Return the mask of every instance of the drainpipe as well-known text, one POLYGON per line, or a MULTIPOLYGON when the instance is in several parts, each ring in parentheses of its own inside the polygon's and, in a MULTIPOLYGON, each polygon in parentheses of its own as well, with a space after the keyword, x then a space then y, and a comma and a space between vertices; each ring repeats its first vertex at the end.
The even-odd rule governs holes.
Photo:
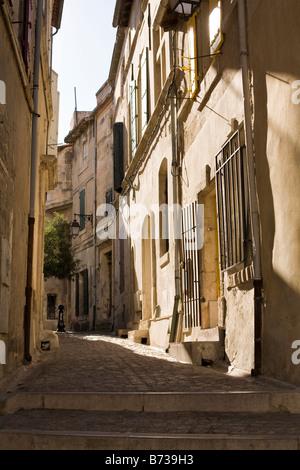
MULTIPOLYGON (((179 202, 178 173, 179 169, 178 160, 177 131, 177 118, 175 98, 171 97, 170 99, 171 103, 171 127, 172 149, 172 153, 173 199, 174 211, 173 209, 174 230, 175 242, 174 259, 175 281, 175 292, 172 321, 170 335, 170 343, 175 342, 176 335, 179 317, 179 304, 181 296, 180 262, 180 243, 176 229, 178 222, 178 215, 175 209, 179 202)), ((169 32, 170 60, 171 68, 174 68, 174 51, 175 51, 172 31, 169 32)))
POLYGON ((259 213, 255 169, 254 146, 253 132, 251 116, 251 102, 249 76, 248 51, 246 17, 246 0, 238 0, 238 9, 241 63, 243 80, 244 106, 246 139, 248 177, 251 217, 253 253, 254 283, 254 324, 255 331, 254 336, 255 344, 254 348, 255 360, 254 368, 252 371, 253 376, 261 374, 262 358, 262 308, 263 300, 262 295, 263 283, 261 261, 261 251, 259 213))
POLYGON ((37 160, 37 144, 38 110, 39 78, 40 72, 40 60, 41 40, 42 22, 43 0, 38 0, 37 5, 37 13, 35 37, 34 71, 33 82, 33 99, 34 105, 32 121, 31 161, 30 200, 30 210, 28 222, 28 246, 27 269, 26 302, 24 314, 24 359, 31 363, 32 358, 30 352, 31 326, 32 299, 33 295, 33 262, 34 240, 35 212, 36 188, 37 160))

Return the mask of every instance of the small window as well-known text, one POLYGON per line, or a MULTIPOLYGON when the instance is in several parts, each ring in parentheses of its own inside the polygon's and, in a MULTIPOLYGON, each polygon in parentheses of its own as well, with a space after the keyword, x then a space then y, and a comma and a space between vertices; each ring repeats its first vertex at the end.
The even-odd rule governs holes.
POLYGON ((48 294, 47 297, 47 319, 50 320, 55 320, 56 318, 56 311, 57 295, 55 294, 48 294))
POLYGON ((76 274, 75 283, 75 315, 78 317, 83 315, 88 316, 89 312, 89 273, 87 268, 79 273, 76 274))
POLYGON ((141 134, 143 135, 148 123, 149 114, 148 83, 148 50, 149 49, 145 48, 142 55, 141 60, 141 98, 140 96, 141 102, 141 134))
POLYGON ((130 96, 130 111, 131 133, 131 156, 133 157, 136 151, 137 146, 138 142, 138 112, 137 91, 137 87, 136 82, 134 79, 131 83, 129 88, 130 88, 129 92, 130 96))
POLYGON ((83 144, 83 162, 85 163, 87 162, 88 154, 88 143, 85 141, 83 144))
POLYGON ((162 256, 169 251, 169 220, 168 197, 168 180, 167 165, 167 161, 168 160, 164 159, 161 165, 159 173, 159 227, 160 249, 160 256, 162 256))
POLYGON ((210 53, 215 54, 221 46, 223 41, 223 36, 221 32, 221 18, 222 20, 221 11, 221 0, 210 0, 210 13, 209 20, 210 42, 210 53))

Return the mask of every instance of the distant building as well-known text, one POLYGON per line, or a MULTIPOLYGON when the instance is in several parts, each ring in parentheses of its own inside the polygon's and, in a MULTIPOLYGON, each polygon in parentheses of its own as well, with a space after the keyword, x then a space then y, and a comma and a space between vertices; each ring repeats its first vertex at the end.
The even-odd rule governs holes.
MULTIPOLYGON (((70 319, 70 327, 76 331, 84 331, 97 328, 106 328, 110 331, 112 321, 111 316, 112 303, 111 290, 112 277, 111 262, 111 240, 103 246, 96 236, 98 205, 112 202, 113 173, 112 144, 112 100, 111 87, 106 83, 97 93, 97 105, 92 112, 74 112, 73 127, 64 141, 72 145, 73 161, 72 171, 73 175, 73 217, 80 225, 79 234, 74 240, 73 247, 75 256, 80 262, 80 269, 72 286, 72 307, 70 319)), ((100 217, 105 217, 104 210, 100 217)))

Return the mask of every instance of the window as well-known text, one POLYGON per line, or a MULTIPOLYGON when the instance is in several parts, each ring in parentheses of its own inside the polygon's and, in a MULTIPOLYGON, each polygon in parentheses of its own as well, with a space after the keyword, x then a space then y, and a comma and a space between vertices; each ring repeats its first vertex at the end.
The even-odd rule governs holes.
POLYGON ((197 57, 196 34, 196 27, 195 20, 196 14, 188 22, 187 28, 188 44, 188 66, 183 68, 188 71, 189 75, 189 94, 192 99, 194 97, 198 87, 197 57))
POLYGON ((83 163, 85 164, 87 162, 88 152, 88 144, 86 139, 83 143, 83 163))
POLYGON ((148 103, 149 103, 148 98, 148 50, 146 47, 141 58, 141 134, 143 135, 148 123, 149 114, 148 103))
POLYGON ((167 78, 166 57, 166 49, 164 32, 162 28, 157 28, 159 29, 153 31, 153 53, 154 61, 153 59, 154 73, 154 104, 156 105, 167 78))
POLYGON ((138 117, 137 94, 137 89, 136 82, 137 81, 133 80, 132 81, 129 88, 130 100, 130 113, 131 135, 131 156, 133 157, 136 151, 138 139, 138 117))
POLYGON ((149 115, 149 107, 148 84, 148 48, 145 48, 141 56, 139 74, 137 80, 132 80, 129 87, 130 111, 131 142, 131 155, 134 156, 140 139, 144 133, 148 123, 149 115))
POLYGON ((83 315, 88 316, 89 314, 89 277, 88 268, 76 274, 75 283, 75 315, 78 317, 83 315))
POLYGON ((80 202, 80 231, 83 231, 85 228, 85 217, 82 216, 85 214, 85 190, 82 190, 80 193, 80 198, 79 196, 80 202))
POLYGON ((209 16, 209 20, 210 42, 210 53, 215 54, 221 46, 223 41, 223 36, 221 32, 221 0, 210 0, 209 5, 210 9, 209 16))
POLYGON ((244 133, 238 130, 224 146, 216 157, 216 174, 217 196, 219 239, 221 270, 223 272, 240 264, 245 261, 245 249, 246 217, 246 207, 247 205, 245 188, 247 187, 245 166, 244 161, 245 148, 244 141, 244 133))
POLYGON ((56 318, 56 307, 57 295, 55 294, 48 294, 47 297, 47 319, 50 320, 55 320, 56 318))
POLYGON ((160 256, 162 256, 169 251, 169 221, 168 198, 168 180, 167 165, 167 161, 168 160, 164 159, 161 165, 159 173, 159 209, 160 207, 159 215, 159 226, 160 248, 160 256))
POLYGON ((182 210, 182 241, 183 255, 182 278, 184 317, 184 325, 185 329, 201 326, 201 306, 200 283, 200 250, 202 245, 201 240, 201 225, 203 214, 198 204, 194 203, 182 210))

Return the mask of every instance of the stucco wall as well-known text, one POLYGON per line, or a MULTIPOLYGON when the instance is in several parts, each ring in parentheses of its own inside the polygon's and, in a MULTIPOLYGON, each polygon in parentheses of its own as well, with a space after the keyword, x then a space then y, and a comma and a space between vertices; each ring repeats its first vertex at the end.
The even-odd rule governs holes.
POLYGON ((298 180, 300 156, 299 137, 300 105, 293 102, 293 83, 299 79, 300 62, 297 47, 299 40, 298 18, 300 17, 300 6, 298 0, 292 0, 283 5, 282 2, 265 0, 253 14, 250 20, 249 37, 251 66, 253 70, 255 135, 257 173, 262 230, 262 256, 265 298, 263 346, 263 368, 265 373, 284 380, 289 380, 299 384, 299 366, 292 362, 292 342, 300 339, 300 296, 299 271, 300 267, 299 234, 300 215, 299 206, 299 184, 298 180))
POLYGON ((31 137, 27 130, 31 128, 31 116, 23 89, 20 85, 19 71, 14 60, 14 55, 3 19, 1 14, 0 21, 0 34, 1 38, 0 51, 0 78, 6 85, 6 104, 0 104, 0 191, 1 209, 0 213, 1 239, 1 263, 2 267, 0 300, 1 304, 1 324, 0 339, 7 344, 7 366, 0 366, 0 376, 11 369, 21 360, 23 351, 23 319, 26 276, 27 240, 27 224, 29 197, 29 178, 31 137))

